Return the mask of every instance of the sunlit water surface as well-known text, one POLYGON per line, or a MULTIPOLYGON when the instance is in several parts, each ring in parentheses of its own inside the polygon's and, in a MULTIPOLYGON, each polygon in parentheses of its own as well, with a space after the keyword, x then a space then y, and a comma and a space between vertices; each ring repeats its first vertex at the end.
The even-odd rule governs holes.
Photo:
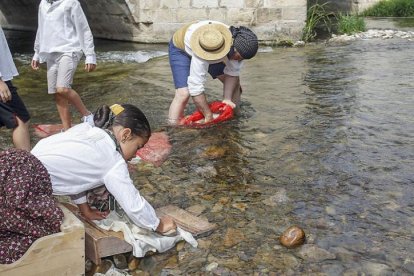
MULTIPOLYGON (((143 259, 140 270, 164 274, 202 273, 209 269, 218 274, 246 274, 275 272, 279 274, 317 273, 332 275, 347 273, 351 275, 384 273, 414 274, 414 171, 414 87, 413 83, 414 45, 412 41, 399 39, 383 40, 358 40, 345 45, 309 45, 303 48, 265 48, 252 60, 246 62, 241 76, 243 89, 241 114, 237 119, 216 127, 202 130, 171 128, 165 123, 174 91, 165 45, 145 46, 119 42, 97 41, 98 67, 96 72, 84 73, 80 65, 74 81, 74 87, 92 111, 102 104, 134 103, 147 114, 154 131, 168 131, 173 150, 168 160, 159 169, 147 164, 137 164, 132 174, 141 193, 156 207, 171 203, 182 208, 194 207, 219 228, 209 236, 202 238, 198 250, 189 246, 143 259), (299 225, 306 232, 311 253, 306 254, 303 248, 289 249, 280 246, 278 236, 290 225, 299 225)), ((59 123, 54 101, 46 92, 45 67, 36 72, 30 69, 32 34, 8 32, 20 75, 14 82, 32 115, 32 123, 59 123)), ((221 85, 209 79, 207 86, 209 101, 221 98, 221 85)), ((0 149, 11 147, 10 132, 2 128, 0 149)), ((79 115, 73 111, 74 121, 79 121, 79 115)), ((193 111, 195 106, 190 105, 188 112, 193 111)), ((39 139, 32 136, 33 145, 39 139)))

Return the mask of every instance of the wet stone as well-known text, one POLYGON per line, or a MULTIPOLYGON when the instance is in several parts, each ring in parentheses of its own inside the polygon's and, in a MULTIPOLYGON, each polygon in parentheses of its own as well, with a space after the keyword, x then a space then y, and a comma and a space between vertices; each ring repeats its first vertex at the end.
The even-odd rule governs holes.
POLYGON ((128 264, 126 258, 124 254, 118 254, 113 256, 113 260, 116 268, 122 269, 126 269, 128 266, 128 264))
POLYGON ((312 245, 306 244, 301 247, 299 252, 297 252, 298 257, 310 262, 321 262, 327 260, 332 260, 336 259, 336 255, 324 249, 318 247, 314 245, 312 245))
POLYGON ((212 166, 205 166, 203 167, 197 167, 195 170, 196 173, 201 176, 205 178, 209 178, 217 176, 218 173, 216 169, 212 166))
POLYGON ((199 239, 197 240, 198 242, 198 248, 203 249, 209 249, 211 245, 212 242, 210 240, 206 239, 199 239))
POLYGON ((104 274, 110 270, 110 269, 114 267, 114 265, 111 261, 107 259, 103 259, 100 265, 96 266, 91 272, 93 276, 96 273, 100 273, 104 274))
POLYGON ((203 157, 209 159, 216 159, 220 158, 224 156, 226 152, 226 149, 222 147, 216 146, 210 146, 200 155, 203 157))
POLYGON ((245 203, 236 203, 232 204, 232 207, 239 210, 243 212, 246 211, 247 207, 248 209, 248 205, 245 203))
POLYGON ((146 271, 138 270, 131 272, 131 276, 150 276, 150 273, 146 271))
POLYGON ((129 258, 128 259, 128 269, 131 271, 133 271, 137 269, 140 263, 140 259, 135 257, 131 254, 129 258))
POLYGON ((391 272, 392 274, 392 269, 388 266, 384 264, 371 262, 364 262, 362 266, 364 271, 369 275, 390 275, 391 272))
POLYGON ((178 252, 183 250, 185 245, 185 241, 181 241, 176 244, 176 249, 178 252))
POLYGON ((305 242, 306 238, 304 231, 300 228, 296 226, 292 226, 285 230, 280 237, 279 240, 282 245, 288 248, 293 248, 297 247, 301 245, 305 242))
POLYGON ((275 207, 288 202, 289 200, 288 195, 287 197, 286 190, 284 189, 280 189, 279 191, 272 196, 264 200, 263 203, 268 206, 275 207))
POLYGON ((164 267, 165 268, 169 269, 173 269, 177 267, 178 265, 178 260, 177 256, 173 255, 175 256, 171 256, 167 261, 164 267))
POLYGON ((206 206, 199 204, 195 205, 194 205, 187 208, 186 211, 187 211, 195 215, 195 216, 199 216, 201 214, 206 210, 206 206))
POLYGON ((237 244, 245 240, 245 237, 243 233, 239 230, 231 228, 229 228, 226 233, 224 237, 224 246, 228 248, 232 247, 237 244))
POLYGON ((205 269, 208 273, 209 272, 217 268, 218 267, 218 263, 214 262, 209 264, 205 267, 205 269))

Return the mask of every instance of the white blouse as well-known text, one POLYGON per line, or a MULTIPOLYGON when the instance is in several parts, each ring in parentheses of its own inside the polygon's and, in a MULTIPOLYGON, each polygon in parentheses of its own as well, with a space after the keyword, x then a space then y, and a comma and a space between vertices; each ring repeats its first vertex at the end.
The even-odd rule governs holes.
POLYGON ((91 189, 104 185, 107 189, 116 199, 131 220, 138 226, 154 230, 158 227, 159 221, 152 206, 143 198, 135 187, 130 177, 126 162, 118 151, 116 151, 115 143, 105 131, 97 127, 92 127, 87 123, 83 123, 73 127, 62 133, 56 134, 44 139, 40 140, 32 150, 31 153, 39 159, 46 168, 49 173, 52 182, 53 194, 58 195, 66 195, 71 196, 72 200, 77 204, 86 203, 86 192, 91 189))
POLYGON ((202 26, 210 23, 211 22, 224 25, 225 27, 230 27, 218 21, 204 20, 206 21, 201 21, 194 24, 190 25, 185 34, 184 41, 186 54, 187 53, 192 56, 190 70, 190 74, 187 81, 189 92, 191 96, 196 96, 202 94, 204 91, 204 85, 207 77, 209 65, 218 63, 222 62, 226 65, 224 69, 224 73, 231 76, 239 76, 240 72, 243 62, 235 60, 229 60, 226 56, 219 60, 211 61, 207 61, 202 59, 194 54, 191 48, 191 37, 195 30, 202 26))
POLYGON ((0 79, 3 81, 8 81, 12 79, 13 79, 13 77, 18 75, 18 72, 15 65, 9 48, 7 42, 5 35, 1 27, 0 28, 0 79))
POLYGON ((96 57, 94 49, 93 37, 85 15, 78 0, 58 0, 50 4, 46 0, 42 0, 39 6, 38 15, 38 26, 34 48, 35 53, 33 59, 42 62, 47 60, 48 54, 53 53, 70 53, 83 51, 86 57, 85 63, 90 64, 96 64, 96 57))

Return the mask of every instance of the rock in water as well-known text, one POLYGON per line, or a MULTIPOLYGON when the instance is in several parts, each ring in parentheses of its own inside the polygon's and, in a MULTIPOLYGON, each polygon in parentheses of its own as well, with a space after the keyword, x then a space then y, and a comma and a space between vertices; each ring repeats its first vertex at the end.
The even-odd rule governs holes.
POLYGON ((279 239, 280 243, 284 246, 288 248, 294 248, 301 245, 305 242, 306 238, 305 233, 302 229, 297 226, 291 226, 283 232, 279 239))

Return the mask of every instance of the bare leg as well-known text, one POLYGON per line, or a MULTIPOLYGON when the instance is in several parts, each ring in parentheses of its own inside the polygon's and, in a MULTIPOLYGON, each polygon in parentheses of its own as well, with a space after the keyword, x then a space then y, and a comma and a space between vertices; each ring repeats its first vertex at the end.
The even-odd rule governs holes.
POLYGON ((16 117, 18 124, 18 126, 14 129, 12 133, 12 137, 13 143, 16 148, 21 149, 28 151, 32 150, 31 149, 30 141, 29 128, 29 122, 24 123, 24 122, 17 117, 16 117))
POLYGON ((184 117, 184 111, 190 97, 189 92, 187 87, 182 88, 176 89, 175 96, 172 102, 171 103, 169 110, 169 115, 168 120, 170 124, 178 124, 180 120, 184 117))
POLYGON ((71 127, 71 117, 68 100, 60 93, 56 93, 55 96, 55 100, 57 108, 61 121, 62 121, 63 129, 67 130, 68 129, 71 127))
POLYGON ((83 103, 78 93, 74 90, 69 88, 64 88, 60 87, 58 88, 57 89, 57 93, 61 94, 67 101, 75 107, 82 116, 86 116, 90 114, 90 112, 83 103))

